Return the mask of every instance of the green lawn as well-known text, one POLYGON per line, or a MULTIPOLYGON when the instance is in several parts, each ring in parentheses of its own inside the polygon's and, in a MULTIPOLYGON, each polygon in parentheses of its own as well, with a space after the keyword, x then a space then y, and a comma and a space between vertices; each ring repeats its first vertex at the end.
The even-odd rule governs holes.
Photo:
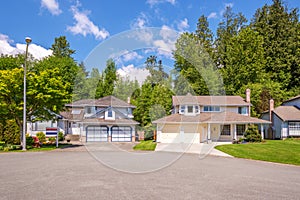
MULTIPOLYGON (((25 151, 28 152, 44 151, 50 151, 56 149, 56 144, 46 144, 48 145, 43 145, 39 148, 29 148, 25 151)), ((23 150, 19 150, 19 149, 14 150, 10 149, 9 151, 5 151, 1 150, 0 153, 3 152, 24 152, 23 150)), ((67 146, 73 145, 71 144, 60 144, 59 143, 58 148, 68 147, 67 146)))
POLYGON ((151 140, 146 140, 148 141, 140 141, 140 143, 134 146, 133 149, 136 150, 141 150, 150 151, 154 151, 156 147, 156 143, 151 140))
POLYGON ((226 153, 239 158, 245 158, 250 159, 267 161, 281 163, 289 164, 300 165, 300 140, 292 139, 288 139, 284 140, 266 140, 265 142, 261 143, 234 144, 223 145, 217 146, 215 148, 226 153))

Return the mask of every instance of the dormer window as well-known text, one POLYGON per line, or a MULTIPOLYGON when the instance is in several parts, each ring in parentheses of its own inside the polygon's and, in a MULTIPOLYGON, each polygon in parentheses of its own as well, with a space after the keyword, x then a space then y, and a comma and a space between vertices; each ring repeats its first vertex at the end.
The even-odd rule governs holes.
POLYGON ((108 110, 108 112, 107 117, 112 118, 113 117, 113 113, 112 110, 108 110))
POLYGON ((105 113, 105 119, 108 120, 115 120, 115 113, 110 107, 105 113))

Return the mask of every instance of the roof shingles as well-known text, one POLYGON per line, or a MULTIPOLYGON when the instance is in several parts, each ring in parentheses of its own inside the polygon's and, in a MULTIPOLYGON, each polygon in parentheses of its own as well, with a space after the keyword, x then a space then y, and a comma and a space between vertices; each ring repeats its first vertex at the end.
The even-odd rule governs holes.
POLYGON ((271 123, 271 122, 264 120, 239 114, 238 113, 228 112, 208 113, 203 112, 205 113, 200 113, 199 115, 193 116, 189 116, 178 114, 173 114, 160 119, 154 121, 153 123, 157 124, 162 123, 223 123, 242 124, 247 123, 252 124, 250 123, 257 124, 267 124, 271 123))
POLYGON ((275 109, 273 112, 284 121, 300 121, 300 111, 297 107, 293 106, 280 106, 276 108, 275 109))

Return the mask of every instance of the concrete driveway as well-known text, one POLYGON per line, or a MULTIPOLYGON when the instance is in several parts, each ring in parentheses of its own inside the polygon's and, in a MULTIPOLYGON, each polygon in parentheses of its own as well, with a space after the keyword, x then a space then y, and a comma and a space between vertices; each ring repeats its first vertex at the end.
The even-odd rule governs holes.
MULTIPOLYGON (((201 160, 197 154, 184 154, 180 157, 178 153, 155 152, 162 157, 178 157, 178 159, 170 165, 152 172, 138 174, 121 172, 106 166, 96 159, 93 153, 85 151, 69 152, 52 151, 50 152, 0 153, 0 200, 13 199, 127 199, 299 199, 300 193, 300 167, 241 159, 207 156, 201 160)), ((121 162, 129 167, 131 162, 125 162, 133 152, 129 152, 121 162)), ((107 157, 114 156, 114 152, 107 151, 107 157)), ((138 164, 142 166, 148 164, 142 161, 138 164)))

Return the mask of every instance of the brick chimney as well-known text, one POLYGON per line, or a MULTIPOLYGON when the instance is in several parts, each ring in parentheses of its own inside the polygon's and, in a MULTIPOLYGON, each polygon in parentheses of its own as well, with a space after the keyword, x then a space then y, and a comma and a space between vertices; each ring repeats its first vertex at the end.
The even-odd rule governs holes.
POLYGON ((246 90, 246 102, 249 103, 248 110, 248 116, 251 116, 251 106, 250 102, 251 98, 251 91, 248 87, 246 90))
POLYGON ((130 97, 127 97, 127 102, 129 105, 131 101, 130 97))
POLYGON ((273 125, 272 113, 274 110, 274 101, 275 100, 271 99, 269 101, 269 119, 272 123, 273 125))
POLYGON ((251 96, 251 91, 248 87, 248 89, 246 89, 246 102, 249 103, 250 103, 250 98, 251 100, 250 94, 251 96))

